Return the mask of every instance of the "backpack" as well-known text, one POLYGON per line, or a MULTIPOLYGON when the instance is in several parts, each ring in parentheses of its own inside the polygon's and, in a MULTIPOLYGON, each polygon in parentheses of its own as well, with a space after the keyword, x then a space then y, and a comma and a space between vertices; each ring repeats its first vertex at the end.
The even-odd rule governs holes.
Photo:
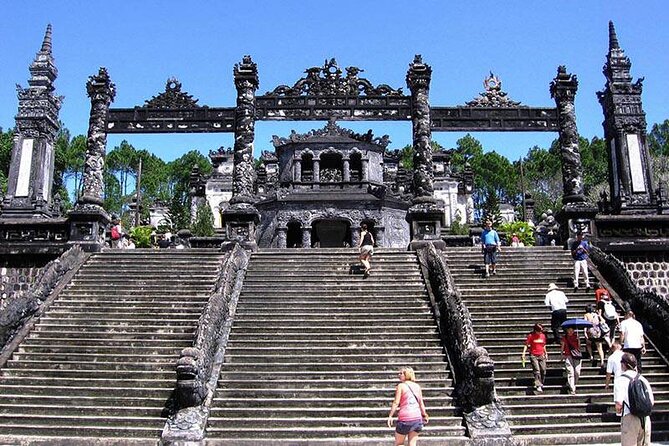
POLYGON ((628 395, 629 405, 628 405, 630 413, 638 417, 642 420, 642 426, 645 417, 651 414, 653 405, 647 387, 643 381, 639 379, 640 374, 637 374, 633 379, 627 375, 620 375, 624 376, 630 380, 628 387, 628 395))
POLYGON ((111 229, 111 239, 113 240, 117 240, 121 238, 121 235, 118 229, 118 227, 117 225, 113 225, 111 229))
POLYGON ((603 314, 606 320, 612 320, 616 319, 617 315, 617 312, 612 302, 608 301, 604 301, 603 310, 603 314))
POLYGON ((594 315, 594 319, 592 322, 593 325, 591 327, 587 328, 588 337, 592 339, 597 339, 601 338, 602 335, 600 325, 599 317, 596 315, 594 315))

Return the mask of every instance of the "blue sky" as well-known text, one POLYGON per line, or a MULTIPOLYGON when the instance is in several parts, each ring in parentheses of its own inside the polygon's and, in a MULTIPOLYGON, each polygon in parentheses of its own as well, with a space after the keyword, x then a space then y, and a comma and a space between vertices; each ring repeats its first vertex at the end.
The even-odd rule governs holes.
MULTIPOLYGON (((407 91, 404 77, 414 54, 420 53, 433 69, 430 97, 433 106, 462 105, 482 92, 482 80, 491 71, 501 78, 504 90, 515 100, 531 106, 555 106, 547 89, 561 63, 580 80, 575 109, 581 136, 602 136, 602 112, 594 93, 604 87, 602 68, 608 46, 608 20, 614 20, 621 45, 633 62, 632 73, 635 78, 645 76, 643 100, 649 126, 668 118, 669 89, 665 85, 669 78, 667 4, 663 1, 497 1, 347 1, 170 1, 4 1, 0 18, 0 127, 12 128, 17 108, 15 84, 27 85, 28 67, 41 43, 47 23, 53 26, 54 55, 59 72, 57 93, 66 97, 59 116, 73 135, 86 133, 90 106, 85 90, 86 79, 105 65, 118 91, 113 107, 134 107, 164 90, 166 79, 175 75, 183 84, 183 89, 198 99, 201 106, 233 106, 236 100, 231 68, 247 53, 258 63, 261 94, 281 84, 293 84, 308 67, 322 65, 325 59, 336 58, 341 67, 353 65, 365 70, 362 75, 376 85, 382 83, 407 91)), ((109 135, 108 150, 126 138, 137 148, 149 150, 169 161, 194 148, 204 152, 233 144, 232 134, 198 135, 109 135)), ((495 150, 515 160, 535 144, 546 148, 557 135, 552 133, 476 133, 487 150, 495 150)), ((376 135, 390 134, 392 149, 411 143, 410 123, 340 123, 359 132, 372 128, 376 135)), ((271 149, 271 134, 288 135, 292 128, 302 132, 322 124, 293 122, 275 123, 259 122, 256 127, 256 151, 271 149)), ((434 139, 451 148, 462 133, 434 133, 434 139)))

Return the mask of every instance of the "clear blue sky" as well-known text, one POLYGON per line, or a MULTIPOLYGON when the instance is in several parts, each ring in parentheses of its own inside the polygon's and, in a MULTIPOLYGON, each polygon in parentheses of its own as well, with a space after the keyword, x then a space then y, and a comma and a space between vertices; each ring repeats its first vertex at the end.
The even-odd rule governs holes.
MULTIPOLYGON (((40 46, 47 23, 53 24, 54 55, 58 69, 57 93, 66 97, 59 116, 73 135, 86 133, 90 106, 85 90, 86 79, 102 66, 107 67, 118 92, 113 107, 134 107, 164 90, 166 79, 174 75, 183 83, 183 89, 198 99, 200 105, 233 106, 236 100, 231 68, 247 53, 258 63, 260 82, 259 94, 301 78, 306 67, 320 66, 326 58, 336 57, 341 67, 353 65, 365 70, 362 75, 375 84, 384 83, 407 90, 404 77, 414 54, 420 53, 433 69, 430 97, 433 106, 459 105, 476 97, 489 70, 499 76, 511 98, 531 106, 555 106, 547 89, 561 63, 580 80, 576 106, 579 134, 589 138, 602 135, 602 112, 594 94, 604 86, 602 70, 608 45, 608 20, 615 23, 621 45, 631 59, 633 77, 645 76, 643 100, 649 126, 668 118, 669 89, 665 86, 669 78, 667 1, 572 0, 550 1, 347 1, 171 1, 53 1, 3 1, 0 18, 0 127, 13 128, 17 105, 15 83, 27 85, 28 67, 40 46)), ((211 149, 234 144, 232 134, 208 135, 109 135, 108 150, 127 138, 135 147, 147 149, 169 161, 194 148, 206 153, 211 149)), ((487 150, 495 150, 515 160, 536 144, 547 148, 556 133, 476 133, 487 150)), ((410 123, 340 123, 359 132, 371 128, 376 135, 390 134, 393 149, 411 143, 410 123)), ((271 148, 270 137, 322 126, 318 123, 258 123, 256 127, 256 153, 271 148)), ((433 139, 450 148, 462 134, 436 132, 433 139)))

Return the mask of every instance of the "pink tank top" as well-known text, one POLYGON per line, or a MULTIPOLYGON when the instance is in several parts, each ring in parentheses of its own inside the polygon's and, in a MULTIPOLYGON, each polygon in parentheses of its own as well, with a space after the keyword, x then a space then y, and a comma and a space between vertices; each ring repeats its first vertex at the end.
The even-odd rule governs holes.
POLYGON ((421 420, 422 416, 418 399, 422 398, 421 390, 419 385, 410 381, 405 381, 401 387, 402 392, 400 402, 400 409, 398 415, 398 421, 404 421, 421 420))

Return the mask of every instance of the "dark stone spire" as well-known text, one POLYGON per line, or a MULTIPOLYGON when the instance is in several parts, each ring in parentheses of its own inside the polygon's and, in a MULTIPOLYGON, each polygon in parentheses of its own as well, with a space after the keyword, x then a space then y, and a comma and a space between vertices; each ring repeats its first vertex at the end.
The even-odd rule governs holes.
POLYGON ((620 48, 614 25, 612 21, 609 21, 609 51, 620 48))
POLYGON ((44 53, 51 54, 52 50, 52 28, 51 24, 48 24, 47 27, 41 50, 40 52, 44 53))

